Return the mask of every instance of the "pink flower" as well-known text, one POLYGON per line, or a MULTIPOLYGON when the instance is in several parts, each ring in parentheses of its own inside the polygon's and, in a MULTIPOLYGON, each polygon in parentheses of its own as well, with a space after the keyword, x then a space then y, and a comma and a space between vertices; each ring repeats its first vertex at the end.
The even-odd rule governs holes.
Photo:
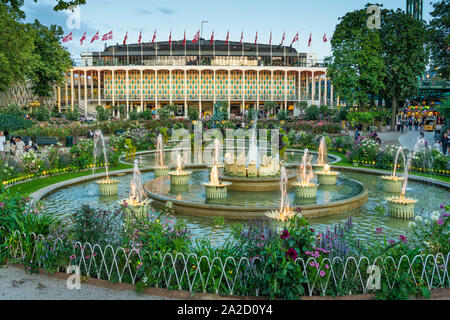
POLYGON ((326 273, 324 272, 326 271, 322 270, 320 272, 320 276, 323 277, 324 277, 326 273))

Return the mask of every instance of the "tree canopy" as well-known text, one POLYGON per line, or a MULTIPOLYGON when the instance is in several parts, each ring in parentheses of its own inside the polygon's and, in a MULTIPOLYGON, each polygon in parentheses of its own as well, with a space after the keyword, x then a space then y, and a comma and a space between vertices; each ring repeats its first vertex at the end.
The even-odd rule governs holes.
POLYGON ((445 79, 448 79, 450 74, 450 57, 449 53, 450 43, 450 2, 447 0, 442 0, 432 5, 434 10, 430 13, 432 17, 428 27, 428 42, 433 68, 437 68, 438 73, 445 79))
POLYGON ((367 21, 370 15, 363 9, 347 13, 344 17, 342 17, 334 32, 331 42, 333 57, 332 62, 328 68, 328 72, 335 87, 335 92, 342 99, 350 103, 357 102, 363 110, 369 102, 368 94, 379 94, 385 87, 383 81, 385 74, 384 64, 382 54, 382 45, 379 31, 367 28, 367 21))

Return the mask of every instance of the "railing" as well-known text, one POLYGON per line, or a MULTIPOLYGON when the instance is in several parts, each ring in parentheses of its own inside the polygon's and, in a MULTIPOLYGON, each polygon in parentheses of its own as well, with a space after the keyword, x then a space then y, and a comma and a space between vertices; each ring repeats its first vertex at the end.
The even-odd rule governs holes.
MULTIPOLYGON (((125 248, 77 242, 71 244, 60 238, 47 238, 33 234, 24 234, 17 231, 5 239, 7 246, 7 254, 11 263, 37 264, 41 268, 55 267, 54 262, 49 254, 61 253, 68 255, 66 259, 72 265, 79 266, 81 275, 113 282, 134 284, 141 280, 152 286, 174 290, 231 295, 239 295, 260 296, 265 274, 269 266, 261 258, 208 257, 191 254, 151 252, 125 248), (146 274, 140 271, 146 270, 146 274)), ((412 281, 416 286, 423 285, 429 288, 450 288, 450 280, 448 271, 450 254, 439 253, 434 255, 418 255, 411 258, 405 255, 396 260, 391 256, 377 258, 373 260, 366 257, 356 257, 325 259, 318 261, 314 258, 295 260, 305 280, 305 296, 327 295, 331 291, 340 295, 372 293, 373 278, 378 273, 391 289, 400 281, 412 281), (320 270, 327 270, 326 275, 321 277, 317 267, 311 267, 317 264, 320 270), (401 272, 402 278, 398 279, 401 272)))

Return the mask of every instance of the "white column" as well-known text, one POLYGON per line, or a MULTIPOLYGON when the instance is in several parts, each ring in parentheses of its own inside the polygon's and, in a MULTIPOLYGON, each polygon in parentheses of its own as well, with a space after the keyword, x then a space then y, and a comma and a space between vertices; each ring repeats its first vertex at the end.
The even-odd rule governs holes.
POLYGON ((315 83, 314 72, 312 72, 312 79, 311 96, 312 104, 314 104, 315 92, 315 83))
POLYGON ((309 70, 306 74, 305 79, 306 83, 305 90, 305 100, 308 100, 309 98, 309 70))
POLYGON ((322 79, 321 77, 323 76, 319 75, 319 81, 318 86, 319 84, 318 90, 319 88, 318 92, 319 104, 319 107, 322 103, 322 94, 321 89, 322 79))
POLYGON ((169 72, 169 102, 171 105, 173 100, 172 91, 172 69, 170 69, 169 72))
POLYGON ((129 103, 129 71, 127 68, 126 73, 126 82, 125 80, 126 88, 126 116, 128 119, 129 115, 129 110, 130 112, 129 103))
POLYGON ((58 98, 58 112, 61 113, 61 89, 59 85, 57 86, 58 98))
POLYGON ((227 91, 228 95, 228 112, 230 118, 231 106, 231 69, 229 69, 228 72, 228 93, 227 91))
POLYGON ((259 74, 259 70, 255 71, 257 72, 257 91, 256 89, 257 95, 257 108, 259 111, 260 97, 260 83, 259 74))
POLYGON ((297 99, 299 103, 301 100, 301 71, 299 71, 298 74, 298 88, 297 99))
MULTIPOLYGON (((87 97, 87 85, 88 87, 87 79, 87 72, 85 69, 84 74, 84 102, 85 116, 87 117, 88 108, 87 97)), ((80 79, 80 85, 81 83, 81 77, 80 79)))
POLYGON ((340 98, 341 97, 337 96, 337 106, 341 105, 340 104, 340 98))
POLYGON ((74 109, 74 72, 75 71, 71 70, 71 110, 73 113, 74 109))
POLYGON ((200 117, 201 119, 202 109, 202 105, 201 96, 202 98, 201 91, 201 69, 199 69, 199 73, 198 88, 199 107, 199 111, 200 117))
POLYGON ((274 73, 272 69, 271 74, 271 100, 273 103, 274 97, 274 83, 273 85, 274 79, 274 73))
POLYGON ((69 104, 68 101, 68 78, 66 73, 65 75, 65 107, 66 109, 69 104))
POLYGON ((101 81, 100 81, 101 76, 101 72, 102 71, 98 70, 98 82, 97 80, 98 86, 98 91, 97 89, 98 94, 97 97, 98 101, 98 105, 101 105, 101 81))
POLYGON ((94 82, 93 74, 94 74, 93 70, 91 70, 91 99, 94 100, 94 94, 93 89, 94 91, 94 86, 93 82, 94 82))
POLYGON ((330 86, 330 105, 333 106, 334 106, 334 95, 333 88, 334 90, 332 83, 330 86))
POLYGON ((243 70, 242 77, 241 87, 242 93, 242 105, 241 112, 243 113, 245 110, 245 70, 243 70))
POLYGON ((155 69, 155 87, 154 85, 155 91, 155 109, 158 109, 158 71, 159 70, 155 69))
POLYGON ((78 108, 82 107, 81 106, 81 70, 78 74, 78 79, 77 83, 78 89, 78 102, 77 100, 78 108))
POLYGON ((288 89, 287 91, 288 80, 287 82, 288 73, 289 72, 285 71, 284 91, 285 99, 284 109, 286 112, 287 108, 287 95, 288 89))
MULTIPOLYGON (((216 102, 216 70, 214 70, 213 75, 213 95, 214 105, 216 102)), ((214 113, 214 109, 213 107, 213 111, 214 113)))
POLYGON ((187 96, 187 71, 185 68, 184 73, 184 110, 185 116, 187 119, 188 115, 188 111, 187 96))
POLYGON ((326 75, 325 75, 324 90, 325 88, 324 93, 324 97, 325 105, 328 105, 328 101, 327 100, 328 96, 327 92, 328 88, 328 83, 326 75))
POLYGON ((115 103, 115 74, 114 69, 111 70, 112 74, 112 108, 114 111, 115 103))
POLYGON ((141 68, 140 73, 140 98, 141 110, 139 111, 143 112, 144 111, 143 102, 144 97, 143 90, 144 86, 143 85, 143 71, 141 68))

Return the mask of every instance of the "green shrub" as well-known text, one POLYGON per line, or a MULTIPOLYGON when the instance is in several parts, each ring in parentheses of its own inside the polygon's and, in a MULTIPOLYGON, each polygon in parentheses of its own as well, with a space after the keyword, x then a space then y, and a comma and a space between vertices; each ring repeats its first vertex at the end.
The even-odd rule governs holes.
POLYGON ((319 108, 315 105, 310 105, 305 111, 305 119, 310 121, 313 120, 317 120, 319 117, 320 112, 319 108))
POLYGON ((188 109, 188 118, 192 121, 198 120, 199 116, 199 112, 197 108, 194 106, 190 106, 188 109))

